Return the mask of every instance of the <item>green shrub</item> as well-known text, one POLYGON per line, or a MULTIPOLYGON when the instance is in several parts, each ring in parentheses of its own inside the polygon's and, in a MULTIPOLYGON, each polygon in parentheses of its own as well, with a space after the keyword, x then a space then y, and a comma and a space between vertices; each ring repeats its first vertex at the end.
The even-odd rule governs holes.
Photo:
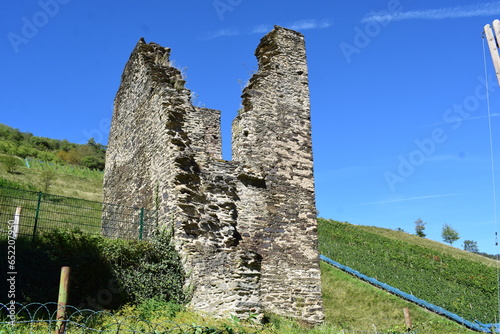
POLYGON ((0 161, 3 165, 7 173, 16 173, 18 167, 23 165, 21 160, 18 158, 14 156, 0 156, 0 161))
POLYGON ((40 175, 40 181, 43 192, 48 192, 50 187, 52 186, 53 182, 56 177, 56 173, 52 170, 44 170, 40 175))
POLYGON ((136 307, 139 312, 139 316, 144 319, 148 319, 161 318, 165 317, 171 319, 175 317, 178 313, 185 310, 184 306, 173 301, 167 301, 157 296, 148 299, 141 303, 136 307))
POLYGON ((100 171, 104 170, 105 166, 105 161, 103 158, 96 156, 86 156, 81 159, 81 160, 80 164, 92 170, 100 170, 100 171))
MULTIPOLYGON (((26 184, 18 182, 8 180, 1 177, 0 178, 0 187, 4 187, 18 189, 28 190, 33 191, 37 191, 36 187, 34 185, 30 184, 26 184)), ((1 192, 1 188, 0 190, 1 192)))
MULTIPOLYGON (((20 238, 16 241, 16 261, 17 277, 16 302, 57 302, 60 270, 62 266, 71 266, 69 304, 80 308, 105 309, 116 309, 129 302, 140 303, 156 296, 162 300, 182 303, 186 299, 183 291, 184 275, 180 259, 168 237, 163 235, 152 241, 130 241, 111 239, 86 234, 80 231, 51 230, 40 234, 33 244, 30 239, 20 238)), ((0 273, 0 291, 7 291, 5 271, 0 273)), ((0 267, 7 268, 6 257, 0 257, 0 267)), ((1 240, 0 248, 7 249, 6 240, 1 240)), ((6 294, 0 297, 0 302, 5 302, 6 294)))
POLYGON ((111 265, 113 272, 128 296, 134 303, 140 303, 154 297, 159 297, 163 300, 172 301, 179 303, 184 303, 186 298, 183 288, 185 279, 185 275, 181 264, 181 260, 167 233, 161 233, 150 242, 136 241, 131 241, 119 243, 115 242, 110 248, 105 249, 105 255, 111 265))

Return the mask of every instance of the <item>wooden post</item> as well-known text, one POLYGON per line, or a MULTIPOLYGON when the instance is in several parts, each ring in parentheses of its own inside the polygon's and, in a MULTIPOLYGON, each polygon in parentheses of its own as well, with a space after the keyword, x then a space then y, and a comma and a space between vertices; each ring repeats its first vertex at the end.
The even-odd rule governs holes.
POLYGON ((68 291, 70 272, 70 267, 61 267, 61 272, 59 292, 58 299, 57 319, 56 328, 54 334, 63 334, 65 331, 65 326, 66 308, 68 295, 68 291))
POLYGON ((412 330, 412 326, 411 321, 409 310, 408 308, 404 308, 403 310, 404 314, 405 322, 407 330, 410 331, 412 330))

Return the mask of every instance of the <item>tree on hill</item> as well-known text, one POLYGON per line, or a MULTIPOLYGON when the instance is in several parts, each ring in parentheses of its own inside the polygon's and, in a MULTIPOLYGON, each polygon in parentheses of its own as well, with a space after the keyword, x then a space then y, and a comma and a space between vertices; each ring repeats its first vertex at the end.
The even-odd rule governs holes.
POLYGON ((14 156, 3 156, 1 157, 0 158, 0 162, 2 162, 7 172, 13 174, 17 172, 17 168, 21 165, 20 159, 14 156))
POLYGON ((65 162, 70 164, 83 166, 87 167, 91 169, 100 170, 104 170, 105 160, 106 147, 103 145, 95 142, 94 138, 90 138, 87 144, 83 145, 79 145, 71 147, 67 150, 61 150, 57 152, 57 157, 65 162))
POLYGON ((424 222, 423 222, 421 218, 419 218, 414 222, 415 224, 415 231, 417 236, 421 237, 425 237, 426 235, 424 232, 426 223, 424 222))
POLYGON ((477 242, 472 240, 465 240, 463 244, 463 249, 466 251, 474 253, 478 253, 479 251, 477 244, 477 242))
POLYGON ((450 244, 450 246, 456 241, 460 238, 459 235, 459 233, 449 225, 447 224, 445 224, 442 229, 442 234, 443 241, 450 244))
POLYGON ((53 185, 53 182, 56 177, 56 173, 52 170, 45 170, 41 173, 40 178, 40 182, 42 186, 42 188, 44 192, 48 192, 50 187, 53 185))

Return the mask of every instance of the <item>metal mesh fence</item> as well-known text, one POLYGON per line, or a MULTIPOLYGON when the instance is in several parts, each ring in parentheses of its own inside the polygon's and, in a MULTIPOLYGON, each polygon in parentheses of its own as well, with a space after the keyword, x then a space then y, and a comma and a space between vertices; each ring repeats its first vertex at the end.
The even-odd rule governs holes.
POLYGON ((20 236, 36 238, 37 234, 53 229, 78 229, 85 233, 96 235, 102 235, 103 219, 106 223, 106 231, 105 236, 113 238, 130 239, 145 239, 151 236, 156 225, 157 216, 156 211, 86 200, 30 191, 0 187, 0 238, 6 238, 10 230, 16 237, 20 236))

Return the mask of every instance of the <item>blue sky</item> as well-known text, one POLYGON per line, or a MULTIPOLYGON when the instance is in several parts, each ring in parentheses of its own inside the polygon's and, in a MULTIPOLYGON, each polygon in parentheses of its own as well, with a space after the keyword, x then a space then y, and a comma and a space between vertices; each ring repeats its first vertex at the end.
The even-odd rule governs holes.
POLYGON ((371 225, 414 232, 414 221, 420 217, 426 224, 427 237, 441 242, 441 227, 447 223, 456 229, 462 238, 453 245, 460 247, 465 239, 477 241, 480 251, 500 253, 495 243, 496 220, 495 215, 486 84, 489 90, 493 150, 497 174, 500 167, 500 89, 494 75, 490 54, 486 52, 486 67, 490 77, 485 80, 482 32, 484 25, 500 17, 500 1, 431 1, 427 0, 337 1, 188 0, 182 1, 152 0, 147 1, 42 0, 38 1, 3 1, 0 5, 0 54, 2 85, 0 92, 1 123, 38 135, 84 143, 91 137, 106 145, 113 102, 123 68, 139 37, 172 48, 171 58, 187 74, 187 87, 197 94, 196 104, 222 110, 225 158, 230 159, 230 124, 240 105, 242 88, 256 68, 254 51, 260 39, 275 24, 297 30, 305 34, 309 66, 317 200, 320 216, 362 225, 371 225))

